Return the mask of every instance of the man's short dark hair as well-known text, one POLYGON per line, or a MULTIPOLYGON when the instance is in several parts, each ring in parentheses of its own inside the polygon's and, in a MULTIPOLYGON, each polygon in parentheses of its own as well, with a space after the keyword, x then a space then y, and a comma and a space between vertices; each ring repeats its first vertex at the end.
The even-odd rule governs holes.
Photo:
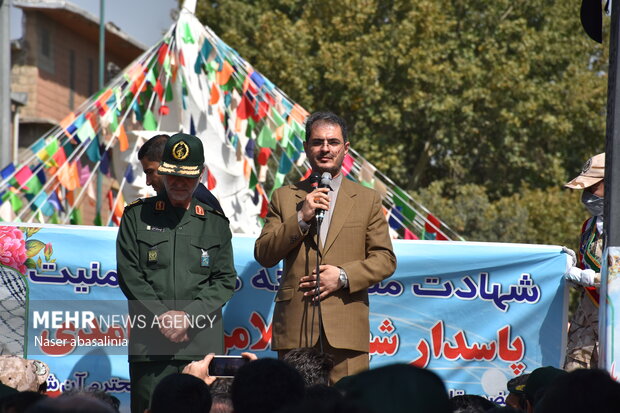
POLYGON ((235 413, 267 413, 274 412, 288 405, 299 403, 304 395, 304 381, 298 372, 292 367, 283 361, 269 358, 263 358, 249 363, 240 368, 236 374, 232 386, 232 400, 235 413))
POLYGON ((307 387, 319 384, 329 385, 329 381, 330 373, 334 366, 334 359, 330 354, 322 353, 318 350, 314 348, 298 348, 290 351, 285 355, 283 360, 288 363, 298 371, 302 376, 307 387))
POLYGON ((142 145, 138 152, 138 159, 141 160, 145 158, 149 161, 156 162, 161 162, 163 151, 166 143, 170 136, 165 134, 161 134, 152 137, 142 145))
POLYGON ((491 401, 481 396, 477 395, 472 395, 466 394, 452 397, 450 400, 451 406, 452 404, 453 413, 467 413, 484 412, 490 409, 498 406, 491 401))
POLYGON ((164 378, 158 383, 153 392, 152 396, 150 409, 151 413, 166 413, 171 412, 194 413, 209 411, 211 407, 212 401, 209 388, 205 382, 191 375, 187 374, 174 373, 164 378))
POLYGON ((326 111, 313 112, 306 120, 305 127, 306 138, 306 142, 311 137, 312 129, 315 124, 320 124, 324 123, 328 124, 337 125, 340 127, 342 135, 344 142, 348 142, 348 138, 346 122, 342 118, 332 112, 326 111))

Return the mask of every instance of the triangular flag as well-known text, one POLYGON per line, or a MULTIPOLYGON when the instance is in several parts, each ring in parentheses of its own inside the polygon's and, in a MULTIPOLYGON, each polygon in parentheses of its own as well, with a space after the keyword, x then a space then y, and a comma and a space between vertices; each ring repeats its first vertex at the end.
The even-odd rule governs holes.
POLYGON ((290 158, 284 153, 283 152, 280 159, 280 163, 278 169, 278 173, 285 175, 289 173, 292 168, 293 164, 290 158))
POLYGON ((72 133, 68 132, 68 127, 72 124, 75 119, 75 115, 72 111, 71 113, 61 120, 59 124, 62 128, 63 129, 66 136, 70 138, 72 133))
POLYGON ((261 130, 256 142, 259 147, 275 149, 277 144, 276 140, 273 136, 271 131, 266 124, 265 124, 261 130))
POLYGON ((143 126, 145 130, 153 131, 157 130, 157 122, 154 115, 150 109, 147 109, 144 116, 143 126))
POLYGON ((214 176, 210 171, 211 170, 207 169, 207 189, 212 190, 216 187, 216 180, 214 176))
POLYGON ((32 172, 28 166, 23 166, 15 175, 14 177, 17 181, 20 187, 21 187, 27 190, 28 189, 26 184, 30 179, 32 176, 32 172))
POLYGON ((229 81, 231 76, 234 71, 233 67, 230 64, 227 60, 224 60, 222 68, 219 74, 218 84, 221 85, 225 85, 229 81))
POLYGON ((14 211, 13 211, 11 202, 7 201, 0 204, 0 220, 6 222, 13 222, 15 218, 15 216, 14 211))
POLYGON ((99 139, 98 135, 96 135, 86 150, 86 154, 89 159, 93 162, 95 163, 101 159, 100 152, 99 143, 99 139))
POLYGON ((81 225, 82 223, 82 219, 81 212, 78 210, 80 209, 75 208, 71 213, 70 217, 70 221, 72 225, 81 225))
MULTIPOLYGON (((119 148, 121 152, 122 152, 128 149, 128 141, 125 129, 122 123, 119 127, 117 137, 119 144, 119 148)), ((105 155, 104 153, 104 157, 105 159, 105 155)), ((102 162, 103 164, 103 159, 102 162)), ((103 172, 106 173, 108 172, 103 172)))
POLYGON ((253 190, 254 189, 255 189, 258 182, 258 179, 256 175, 252 169, 250 176, 249 183, 249 188, 253 190))
POLYGON ((9 179, 15 172, 15 167, 13 163, 9 163, 7 166, 0 171, 0 176, 4 179, 9 179))
POLYGON ((91 139, 95 137, 96 133, 93 128, 91 122, 88 121, 83 123, 77 131, 77 135, 82 142, 86 141, 87 139, 91 139))
POLYGON ((165 93, 165 101, 168 102, 172 101, 174 98, 173 94, 172 85, 170 81, 167 85, 165 93))
POLYGON ((217 104, 218 100, 219 102, 220 94, 219 89, 216 84, 215 81, 212 85, 210 93, 210 99, 209 104, 214 105, 212 104, 217 104))
POLYGON ((285 121, 278 112, 274 106, 273 108, 272 106, 271 111, 272 118, 274 122, 278 127, 283 125, 284 123, 285 125, 285 121))

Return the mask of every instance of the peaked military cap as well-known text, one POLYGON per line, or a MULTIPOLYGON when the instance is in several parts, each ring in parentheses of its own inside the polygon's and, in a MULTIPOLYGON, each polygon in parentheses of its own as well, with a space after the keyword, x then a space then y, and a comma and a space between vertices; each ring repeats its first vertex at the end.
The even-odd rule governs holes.
POLYGON ((162 158, 162 162, 158 168, 159 175, 172 175, 190 178, 194 178, 199 177, 205 161, 202 142, 195 136, 183 133, 177 133, 168 139, 165 146, 162 158))

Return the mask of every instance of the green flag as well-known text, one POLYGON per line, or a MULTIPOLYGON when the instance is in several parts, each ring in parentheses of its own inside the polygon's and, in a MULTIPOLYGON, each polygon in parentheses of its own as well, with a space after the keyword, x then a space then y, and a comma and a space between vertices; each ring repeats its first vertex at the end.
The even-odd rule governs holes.
POLYGON ((257 139, 257 144, 261 147, 267 147, 272 149, 276 149, 276 140, 268 126, 265 124, 262 129, 257 139))

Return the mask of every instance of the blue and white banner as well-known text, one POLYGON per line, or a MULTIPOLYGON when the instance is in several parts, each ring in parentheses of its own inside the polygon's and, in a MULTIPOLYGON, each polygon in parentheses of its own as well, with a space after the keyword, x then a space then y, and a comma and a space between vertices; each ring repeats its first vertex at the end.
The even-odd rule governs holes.
MULTIPOLYGON (((559 246, 431 241, 395 241, 394 247, 398 262, 397 271, 392 277, 370 289, 371 367, 397 362, 410 363, 433 370, 443 378, 451 394, 479 394, 501 403, 506 395, 506 382, 513 377, 545 365, 560 366, 564 355, 567 297, 563 276, 568 260, 559 246)), ((61 391, 76 387, 96 388, 111 392, 128 405, 128 370, 125 345, 128 331, 123 323, 85 327, 75 315, 70 324, 54 325, 53 315, 45 320, 40 309, 69 311, 73 308, 97 310, 104 302, 107 312, 126 313, 126 302, 118 286, 115 258, 116 228, 61 226, 38 227, 0 227, 12 230, 11 237, 23 239, 12 242, 16 262, 0 263, 24 272, 30 289, 27 319, 26 356, 45 361, 53 373, 48 382, 51 391, 61 391), (19 266, 26 257, 27 269, 19 266), (77 350, 85 342, 90 348, 77 350)), ((280 268, 263 269, 253 258, 254 237, 234 237, 235 265, 239 276, 235 293, 224 310, 226 349, 231 355, 250 350, 262 357, 275 355, 270 348, 273 301, 281 272, 280 268)))

